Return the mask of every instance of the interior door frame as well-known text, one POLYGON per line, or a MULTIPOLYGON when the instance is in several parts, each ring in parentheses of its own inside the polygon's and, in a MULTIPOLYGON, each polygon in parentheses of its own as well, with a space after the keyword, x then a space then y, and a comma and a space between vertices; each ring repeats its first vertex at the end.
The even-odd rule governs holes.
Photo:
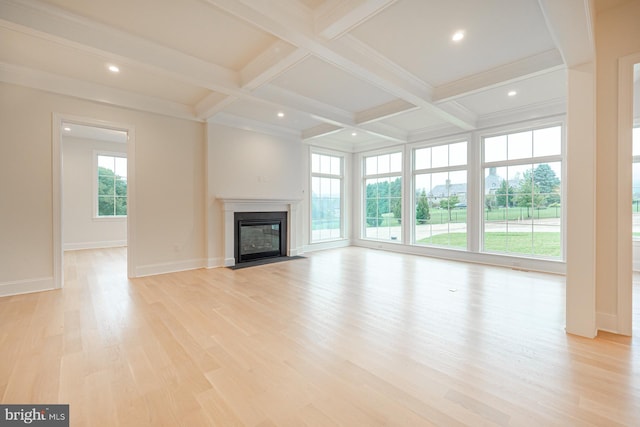
POLYGON ((136 216, 135 177, 135 127, 132 125, 61 113, 53 113, 52 124, 52 189, 53 195, 52 199, 53 225, 53 269, 54 287, 58 289, 64 286, 64 254, 63 229, 64 225, 63 218, 63 175, 62 124, 66 123, 105 128, 123 131, 127 132, 127 264, 127 275, 131 278, 136 277, 135 248, 135 220, 136 216))
POLYGON ((618 63, 618 183, 618 195, 617 278, 617 333, 630 336, 632 332, 632 320, 633 316, 632 299, 633 288, 632 221, 632 139, 633 117, 634 65, 640 62, 640 52, 619 58, 618 63))

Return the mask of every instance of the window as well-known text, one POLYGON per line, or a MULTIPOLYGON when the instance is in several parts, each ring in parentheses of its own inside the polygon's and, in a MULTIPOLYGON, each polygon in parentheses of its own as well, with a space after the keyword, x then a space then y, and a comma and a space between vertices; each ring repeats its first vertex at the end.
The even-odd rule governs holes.
POLYGON ((127 216, 127 160, 125 155, 119 154, 97 154, 97 197, 96 201, 97 205, 97 217, 104 217, 127 216))
POLYGON ((402 234, 401 216, 402 202, 402 152, 364 157, 364 238, 381 240, 400 241, 402 234))
POLYGON ((312 173, 311 182, 311 242, 317 242, 338 239, 343 237, 343 200, 342 196, 343 190, 343 157, 313 153, 311 153, 311 169, 312 173))
POLYGON ((563 158, 562 153, 562 126, 544 128, 483 138, 484 170, 484 214, 483 251, 541 257, 562 258, 561 230, 562 207, 561 184, 563 158))
POLYGON ((467 141, 457 143, 414 149, 414 210, 415 216, 414 239, 415 244, 435 245, 467 249, 467 141))

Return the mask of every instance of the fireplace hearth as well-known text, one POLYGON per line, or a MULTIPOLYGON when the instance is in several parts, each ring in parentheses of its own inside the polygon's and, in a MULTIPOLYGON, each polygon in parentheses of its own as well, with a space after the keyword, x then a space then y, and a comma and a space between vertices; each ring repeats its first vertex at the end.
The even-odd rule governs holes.
POLYGON ((287 256, 287 211, 281 212, 234 212, 234 245, 235 263, 238 264, 260 260, 287 256))

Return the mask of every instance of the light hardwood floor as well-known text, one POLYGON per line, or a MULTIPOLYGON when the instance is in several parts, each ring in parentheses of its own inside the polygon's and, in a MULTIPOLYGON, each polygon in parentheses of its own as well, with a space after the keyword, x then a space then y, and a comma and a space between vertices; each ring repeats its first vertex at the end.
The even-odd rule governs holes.
MULTIPOLYGON (((564 334, 564 277, 353 248, 310 253, 305 259, 233 271, 228 269, 200 270, 127 280, 124 249, 67 252, 64 290, 0 298, 0 395, 2 403, 70 403, 72 426, 211 426, 367 426, 386 425, 409 426, 588 426, 640 426, 640 330, 631 338, 602 333, 595 341, 564 334)), ((634 324, 640 325, 637 309, 634 324)))

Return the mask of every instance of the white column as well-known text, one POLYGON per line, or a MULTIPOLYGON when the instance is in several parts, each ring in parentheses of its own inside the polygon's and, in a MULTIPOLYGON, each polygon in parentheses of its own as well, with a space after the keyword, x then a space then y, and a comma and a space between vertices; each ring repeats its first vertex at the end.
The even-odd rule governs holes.
POLYGON ((566 332, 591 338, 596 335, 596 160, 595 66, 593 62, 568 69, 567 126, 566 153, 566 189, 565 200, 566 212, 566 332))

